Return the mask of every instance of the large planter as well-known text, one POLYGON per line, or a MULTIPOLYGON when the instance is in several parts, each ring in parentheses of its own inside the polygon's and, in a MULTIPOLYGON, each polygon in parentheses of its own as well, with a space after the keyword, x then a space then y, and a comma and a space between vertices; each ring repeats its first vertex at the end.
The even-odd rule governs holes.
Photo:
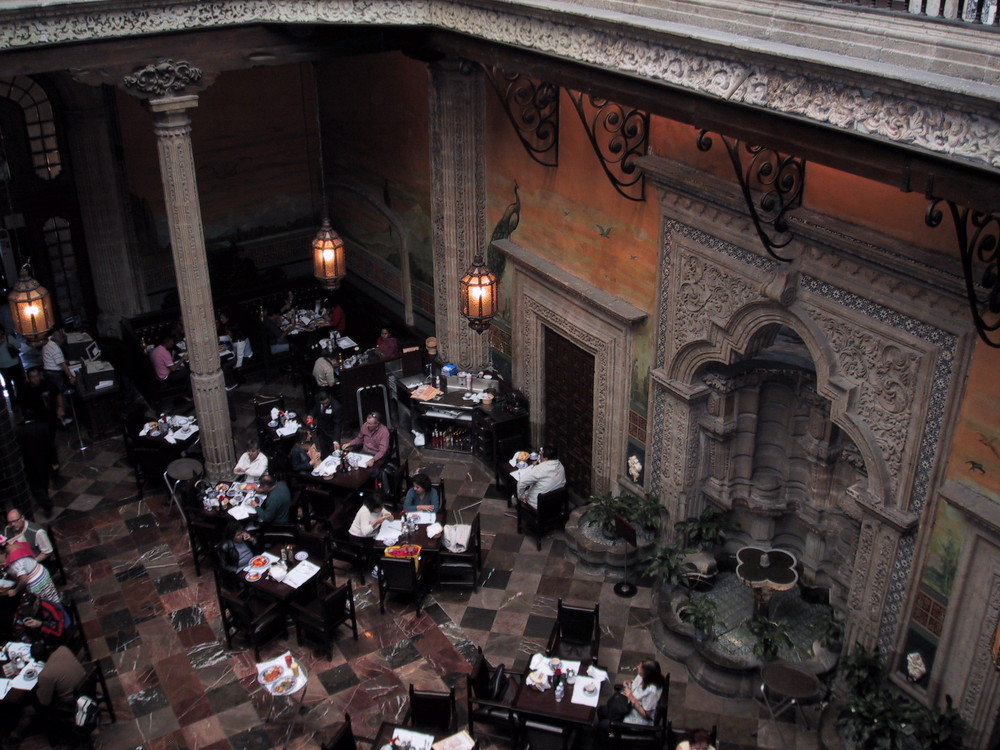
POLYGON ((618 539, 611 540, 598 533, 599 540, 592 539, 584 533, 581 527, 581 517, 586 509, 585 505, 572 511, 565 527, 565 535, 568 548, 585 564, 601 567, 614 568, 624 568, 627 559, 630 578, 639 574, 638 563, 647 556, 653 547, 653 540, 634 548, 618 539))

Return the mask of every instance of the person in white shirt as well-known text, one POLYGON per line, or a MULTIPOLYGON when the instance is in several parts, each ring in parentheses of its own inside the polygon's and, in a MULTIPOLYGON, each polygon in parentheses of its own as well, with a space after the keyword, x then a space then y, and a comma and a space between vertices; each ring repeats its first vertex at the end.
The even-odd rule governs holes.
POLYGON ((362 504, 354 518, 349 531, 350 535, 357 537, 372 537, 376 535, 380 526, 384 521, 393 519, 392 514, 383 507, 380 493, 366 493, 362 504))
POLYGON ((245 481, 249 483, 258 483, 261 476, 267 472, 268 464, 267 456, 260 452, 258 441, 252 438, 247 443, 246 451, 242 454, 234 468, 234 473, 245 475, 245 481))
POLYGON ((564 487, 566 483, 565 469, 558 458, 558 451, 555 445, 550 445, 539 448, 539 462, 534 466, 521 470, 517 486, 517 497, 521 502, 525 502, 531 507, 537 509, 537 501, 538 495, 564 487))
POLYGON ((46 377, 61 391, 65 391, 68 386, 75 384, 75 376, 69 368, 62 347, 66 342, 65 332, 61 329, 54 329, 42 349, 42 362, 46 377))
POLYGON ((693 730, 691 740, 687 740, 680 742, 677 746, 676 750, 715 750, 714 746, 710 745, 711 736, 709 732, 703 729, 693 730))

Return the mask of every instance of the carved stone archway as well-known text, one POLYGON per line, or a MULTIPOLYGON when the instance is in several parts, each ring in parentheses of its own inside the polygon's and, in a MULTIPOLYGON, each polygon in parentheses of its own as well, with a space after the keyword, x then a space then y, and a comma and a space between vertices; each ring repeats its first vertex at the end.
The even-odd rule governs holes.
POLYGON ((763 329, 781 324, 794 330, 804 341, 816 366, 816 391, 830 401, 830 420, 848 435, 863 458, 868 480, 844 493, 840 506, 859 520, 848 602, 848 642, 878 643, 884 652, 892 650, 913 556, 914 530, 931 488, 948 411, 955 409, 956 358, 969 343, 951 277, 920 278, 888 249, 847 236, 809 231, 811 226, 837 226, 830 218, 798 228, 798 260, 785 266, 757 254, 752 230, 726 184, 683 174, 666 161, 649 158, 643 164, 660 187, 663 227, 660 268, 657 365, 652 374, 650 460, 655 491, 675 516, 698 514, 707 500, 699 483, 706 452, 697 421, 711 392, 697 377, 707 363, 732 364, 754 353, 763 329), (694 184, 704 186, 704 195, 691 198, 694 184))

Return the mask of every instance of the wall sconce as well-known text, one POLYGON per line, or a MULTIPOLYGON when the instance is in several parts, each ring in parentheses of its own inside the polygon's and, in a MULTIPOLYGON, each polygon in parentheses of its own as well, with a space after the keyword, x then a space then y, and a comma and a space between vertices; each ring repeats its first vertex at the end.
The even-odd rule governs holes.
POLYGON ((345 250, 343 241, 337 233, 333 231, 328 218, 324 218, 321 227, 312 243, 314 263, 314 277, 328 289, 333 290, 339 288, 340 284, 346 273, 346 267, 345 250))
POLYGON ((44 337, 55 325, 52 296, 36 279, 29 274, 27 262, 20 271, 18 280, 11 289, 8 298, 15 331, 30 341, 36 341, 44 337))
POLYGON ((498 310, 497 279, 490 269, 485 265, 481 254, 476 254, 472 264, 461 279, 461 314, 469 320, 469 326, 480 334, 489 327, 498 310))

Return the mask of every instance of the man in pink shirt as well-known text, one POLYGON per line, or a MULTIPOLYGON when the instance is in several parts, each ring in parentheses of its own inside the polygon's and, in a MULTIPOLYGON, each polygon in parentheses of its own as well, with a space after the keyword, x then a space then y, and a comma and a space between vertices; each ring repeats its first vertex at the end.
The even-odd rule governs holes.
POLYGON ((174 342, 172 335, 166 333, 161 340, 160 344, 151 351, 150 357, 157 380, 173 383, 186 383, 189 375, 183 365, 183 360, 175 362, 172 353, 174 342))
MULTIPOLYGON (((373 455, 372 460, 366 466, 371 467, 381 462, 389 448, 390 432, 382 422, 382 415, 378 412, 371 412, 367 417, 357 436, 343 444, 343 450, 347 451, 352 448, 359 448, 362 453, 373 455)), ((341 448, 338 444, 334 442, 334 449, 341 448)))

